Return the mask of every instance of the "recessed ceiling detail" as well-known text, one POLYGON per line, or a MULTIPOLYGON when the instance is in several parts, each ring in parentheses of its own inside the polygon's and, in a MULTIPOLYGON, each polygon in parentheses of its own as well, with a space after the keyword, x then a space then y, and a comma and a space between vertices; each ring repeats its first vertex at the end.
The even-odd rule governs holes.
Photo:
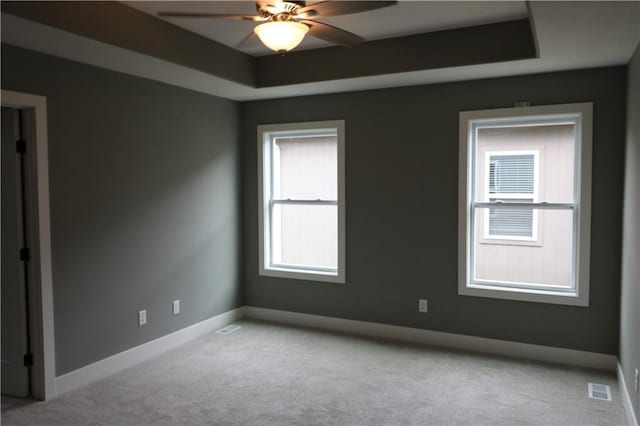
POLYGON ((529 19, 512 21, 447 30, 367 42, 352 48, 336 47, 291 52, 285 55, 270 55, 256 58, 256 79, 257 87, 266 87, 387 74, 451 67, 519 60, 537 57, 535 43, 529 19))
MULTIPOLYGON (((1 4, 3 12, 106 43, 154 57, 256 88, 268 87, 407 72, 456 66, 483 64, 532 58, 536 56, 535 42, 529 18, 369 41, 354 47, 338 46, 290 52, 285 55, 269 55, 255 58, 217 42, 175 26, 148 14, 116 2, 3 2, 1 4)), ((366 15, 393 9, 398 6, 394 6, 348 16, 366 15)), ((217 6, 214 1, 209 7, 217 6)))
POLYGON ((286 53, 299 45, 307 34, 330 43, 349 47, 353 47, 364 42, 363 38, 346 30, 321 22, 322 18, 348 15, 367 12, 397 5, 397 1, 361 1, 342 0, 338 1, 327 0, 308 3, 304 0, 255 0, 256 14, 237 14, 206 12, 174 11, 158 11, 157 16, 167 18, 199 20, 216 20, 221 19, 259 22, 251 31, 239 41, 238 47, 249 43, 256 35, 265 47, 279 53, 286 53))
MULTIPOLYGON (((528 18, 528 12, 525 0, 511 1, 401 1, 396 5, 360 13, 324 17, 317 19, 326 24, 344 29, 361 37, 367 41, 377 40, 478 25, 528 18)), ((253 56, 272 55, 271 51, 255 40, 239 44, 240 40, 254 28, 256 22, 244 20, 206 20, 160 17, 172 24, 253 56)), ((154 16, 160 11, 171 12, 209 13, 252 15, 256 12, 256 1, 126 1, 127 5, 154 16)), ((296 51, 334 46, 336 44, 313 37, 306 37, 296 51)), ((314 6, 319 0, 306 0, 306 6, 314 6)))
POLYGON ((232 46, 255 26, 256 22, 217 20, 213 26, 210 22, 174 19, 169 22, 154 16, 160 9, 206 11, 217 13, 255 12, 255 3, 247 1, 207 2, 172 1, 160 2, 1 2, 2 16, 1 28, 3 48, 11 45, 234 100, 261 99, 407 86, 627 64, 640 40, 640 2, 576 1, 508 1, 400 1, 397 5, 364 13, 328 18, 322 21, 362 36, 367 41, 355 49, 345 49, 312 37, 305 37, 301 45, 286 55, 272 55, 260 42, 237 49, 232 46))

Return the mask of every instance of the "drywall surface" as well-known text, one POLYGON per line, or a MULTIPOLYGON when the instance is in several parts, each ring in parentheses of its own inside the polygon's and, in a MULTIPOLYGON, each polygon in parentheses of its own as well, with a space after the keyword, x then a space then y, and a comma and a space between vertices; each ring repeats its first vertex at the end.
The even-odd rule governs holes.
POLYGON ((621 314, 620 337, 620 361, 636 417, 640 419, 640 398, 634 390, 635 374, 635 369, 640 369, 640 215, 640 47, 638 47, 629 65, 628 72, 627 107, 627 132, 625 181, 623 223, 622 258, 621 314))
POLYGON ((48 2, 2 2, 0 6, 3 12, 82 36, 181 65, 226 79, 254 86, 253 58, 239 51, 156 18, 119 2, 78 2, 50 1, 48 2))
POLYGON ((243 237, 245 298, 248 305, 420 328, 612 354, 618 353, 620 257, 625 128, 626 67, 605 68, 402 88, 242 103, 243 181, 243 237), (593 189, 591 263, 591 302, 588 308, 463 296, 457 293, 458 131, 459 111, 508 107, 519 101, 530 101, 532 105, 584 102, 594 102, 593 189), (322 120, 346 119, 346 285, 258 276, 258 209, 256 125, 261 124, 322 120), (418 313, 418 298, 429 299, 429 314, 418 313))
POLYGON ((238 105, 230 101, 9 46, 2 44, 2 88, 47 96, 56 358, 59 375, 242 305, 239 275, 239 186, 238 105), (147 309, 148 324, 138 328, 136 312, 141 309, 147 309), (172 316, 172 301, 180 298, 182 313, 172 316))

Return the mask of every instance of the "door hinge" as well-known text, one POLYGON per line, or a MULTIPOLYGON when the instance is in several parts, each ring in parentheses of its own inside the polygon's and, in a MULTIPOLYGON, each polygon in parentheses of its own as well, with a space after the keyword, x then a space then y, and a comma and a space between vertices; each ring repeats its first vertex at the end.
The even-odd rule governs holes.
POLYGON ((29 367, 33 366, 34 362, 33 354, 31 353, 26 353, 23 358, 24 364, 25 367, 29 367))
POLYGON ((16 141, 16 149, 17 153, 25 153, 26 151, 26 141, 22 139, 20 139, 16 141))
POLYGON ((19 258, 20 256, 20 261, 29 261, 30 259, 30 252, 29 248, 21 248, 20 251, 19 258))

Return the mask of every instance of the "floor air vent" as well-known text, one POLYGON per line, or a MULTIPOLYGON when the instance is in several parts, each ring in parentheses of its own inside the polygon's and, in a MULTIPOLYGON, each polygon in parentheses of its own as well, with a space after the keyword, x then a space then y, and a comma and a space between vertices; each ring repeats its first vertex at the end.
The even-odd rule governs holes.
POLYGON ((216 331, 217 334, 227 335, 241 328, 241 326, 232 324, 225 327, 216 331))
POLYGON ((606 385, 592 383, 588 383, 588 393, 590 398, 594 399, 610 401, 612 400, 611 396, 610 387, 606 385))

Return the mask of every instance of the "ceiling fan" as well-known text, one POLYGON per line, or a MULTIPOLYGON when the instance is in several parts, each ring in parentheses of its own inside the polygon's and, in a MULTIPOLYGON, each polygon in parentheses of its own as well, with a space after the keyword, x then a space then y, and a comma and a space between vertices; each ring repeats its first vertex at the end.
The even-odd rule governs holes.
POLYGON ((257 0, 256 5, 257 15, 227 14, 191 12, 158 12, 157 16, 179 18, 218 18, 248 20, 261 23, 238 44, 243 46, 255 33, 265 46, 279 53, 287 52, 300 44, 307 33, 312 36, 336 44, 349 47, 357 45, 365 41, 360 36, 328 24, 316 21, 315 19, 364 12, 395 5, 398 1, 320 1, 307 6, 305 1, 257 0))

